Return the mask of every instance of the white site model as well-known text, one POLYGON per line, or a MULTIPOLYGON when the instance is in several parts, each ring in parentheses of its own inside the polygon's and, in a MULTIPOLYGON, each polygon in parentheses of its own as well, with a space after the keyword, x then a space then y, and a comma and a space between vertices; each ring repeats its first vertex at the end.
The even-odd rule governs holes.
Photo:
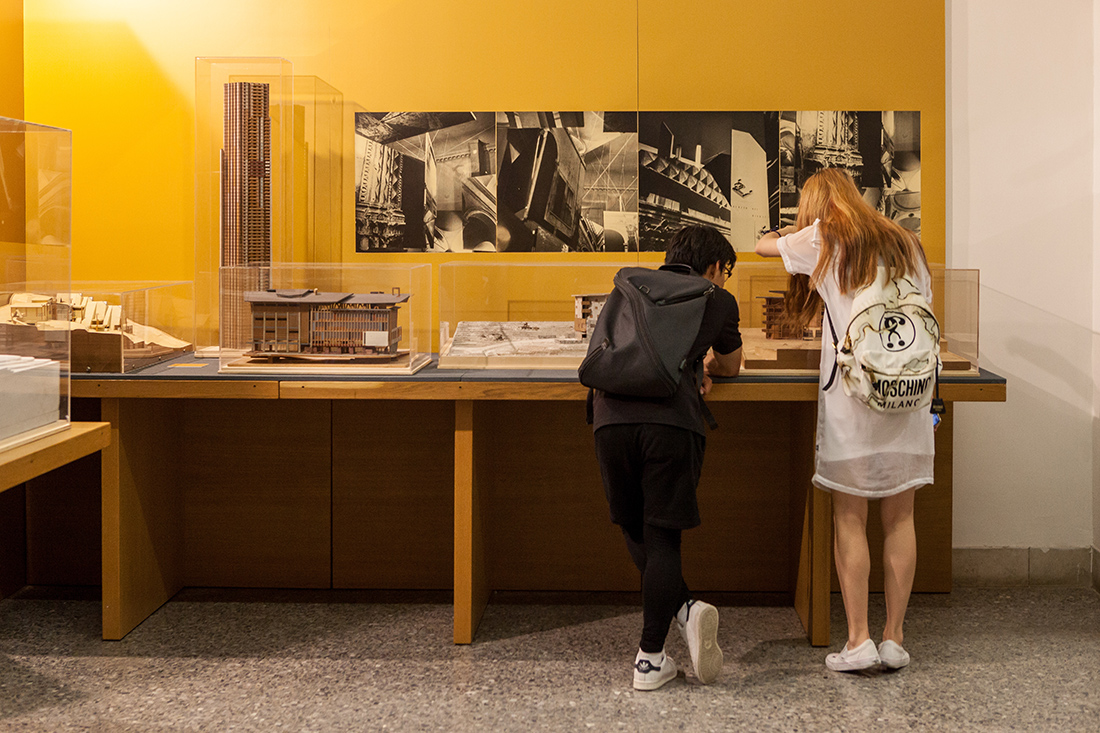
POLYGON ((438 367, 442 369, 576 369, 586 355, 589 342, 588 337, 594 327, 606 298, 606 293, 574 295, 574 321, 460 321, 452 339, 444 335, 438 367))
POLYGON ((570 321, 463 321, 458 324, 453 339, 440 355, 439 368, 476 369, 493 369, 576 368, 586 354, 588 341, 577 336, 570 321))

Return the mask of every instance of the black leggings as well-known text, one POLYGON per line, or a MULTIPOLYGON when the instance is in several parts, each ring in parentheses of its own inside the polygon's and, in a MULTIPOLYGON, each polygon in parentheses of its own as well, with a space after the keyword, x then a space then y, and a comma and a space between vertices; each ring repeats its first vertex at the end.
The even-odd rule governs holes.
POLYGON ((643 609, 643 628, 640 645, 641 650, 648 653, 659 653, 664 647, 665 641, 672 619, 683 604, 689 600, 691 594, 682 577, 681 556, 681 530, 661 527, 649 524, 639 524, 631 526, 621 526, 630 556, 642 575, 643 609))

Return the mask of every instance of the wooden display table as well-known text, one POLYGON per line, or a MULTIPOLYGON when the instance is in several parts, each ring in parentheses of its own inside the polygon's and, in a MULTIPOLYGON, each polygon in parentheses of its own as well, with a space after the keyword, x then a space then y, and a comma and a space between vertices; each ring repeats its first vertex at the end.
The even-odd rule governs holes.
MULTIPOLYGON (((103 456, 103 638, 119 639, 185 586, 413 589, 454 589, 454 642, 471 643, 492 591, 637 591, 639 580, 607 511, 584 412, 585 391, 572 372, 441 371, 430 366, 414 376, 347 380, 330 378, 234 379, 185 359, 126 376, 82 375, 73 379, 73 397, 95 400, 118 438, 103 456)), ((795 606, 813 645, 828 644, 831 561, 830 495, 811 488, 817 391, 816 375, 750 375, 718 382, 708 399, 721 427, 710 434, 699 495, 704 526, 684 535, 685 575, 696 592, 751 593, 786 599, 795 606)), ((918 491, 918 530, 921 556, 915 590, 948 591, 951 583, 951 412, 937 434, 936 485, 918 491)), ((978 378, 941 380, 941 396, 948 402, 1005 400, 1005 380, 984 372, 978 378)))
POLYGON ((110 443, 110 424, 101 422, 73 422, 67 429, 0 452, 0 491, 4 491, 104 448, 110 443))

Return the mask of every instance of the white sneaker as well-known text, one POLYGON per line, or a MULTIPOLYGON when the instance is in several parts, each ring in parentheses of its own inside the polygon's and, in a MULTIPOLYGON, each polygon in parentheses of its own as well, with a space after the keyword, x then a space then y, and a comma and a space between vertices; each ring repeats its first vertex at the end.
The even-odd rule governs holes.
POLYGON ((677 626, 688 648, 695 676, 704 684, 710 684, 716 680, 722 669, 724 657, 717 643, 718 611, 713 605, 700 601, 690 600, 686 603, 687 609, 687 620, 683 624, 677 618, 677 626))
POLYGON ((886 640, 881 643, 878 648, 878 653, 883 665, 891 669, 899 669, 908 665, 910 661, 910 655, 902 646, 891 640, 886 640))
POLYGON ((833 671, 856 671, 866 669, 880 663, 880 657, 873 641, 869 639, 850 651, 846 643, 841 652, 828 654, 826 658, 826 666, 833 671))
POLYGON ((634 671, 633 687, 637 690, 648 691, 656 690, 677 676, 677 668, 675 663, 667 654, 663 654, 660 660, 655 663, 651 662, 647 659, 639 659, 635 662, 634 671))

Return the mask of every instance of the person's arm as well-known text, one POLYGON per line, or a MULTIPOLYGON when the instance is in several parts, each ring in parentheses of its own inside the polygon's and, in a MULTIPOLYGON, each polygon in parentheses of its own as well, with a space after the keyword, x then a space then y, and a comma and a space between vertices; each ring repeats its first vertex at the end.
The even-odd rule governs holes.
POLYGON ((778 242, 781 237, 797 231, 793 224, 779 229, 778 231, 770 231, 764 234, 758 241, 755 246, 755 250, 756 254, 766 257, 778 257, 780 254, 778 247, 778 242))
POLYGON ((740 347, 728 354, 717 354, 713 349, 709 351, 704 361, 704 373, 710 376, 727 377, 735 377, 739 374, 742 358, 742 349, 740 347))

